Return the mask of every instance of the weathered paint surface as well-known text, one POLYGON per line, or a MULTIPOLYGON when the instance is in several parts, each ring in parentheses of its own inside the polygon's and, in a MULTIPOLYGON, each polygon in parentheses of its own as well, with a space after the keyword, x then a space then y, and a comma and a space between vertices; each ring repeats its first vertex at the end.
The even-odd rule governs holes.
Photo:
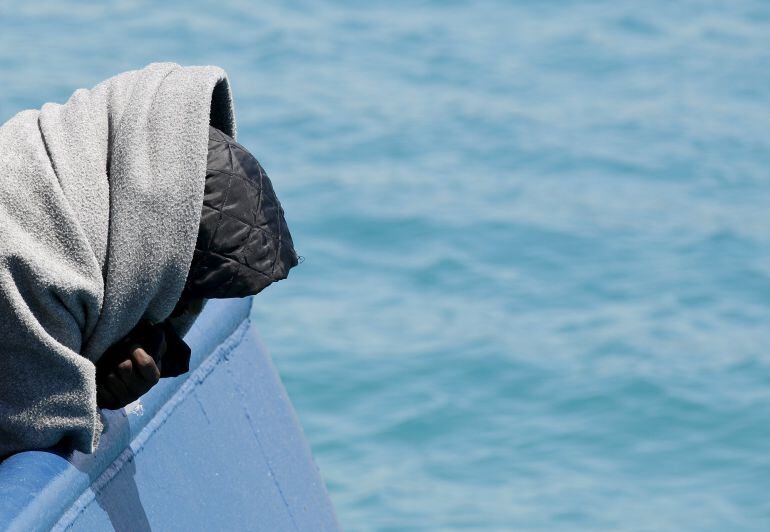
POLYGON ((295 415, 276 372, 248 317, 251 298, 241 300, 211 301, 186 338, 193 350, 190 372, 174 379, 165 379, 138 402, 121 411, 107 412, 107 428, 97 453, 90 455, 53 450, 19 453, 0 463, 0 527, 12 530, 223 530, 338 530, 334 512, 295 415))

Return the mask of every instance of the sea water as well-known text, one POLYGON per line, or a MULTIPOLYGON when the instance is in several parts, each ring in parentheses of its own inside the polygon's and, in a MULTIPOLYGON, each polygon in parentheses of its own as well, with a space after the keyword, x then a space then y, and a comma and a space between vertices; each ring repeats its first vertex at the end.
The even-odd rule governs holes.
POLYGON ((223 66, 231 76, 241 142, 255 153, 273 180, 303 262, 289 277, 256 297, 253 315, 286 384, 342 523, 349 530, 770 530, 770 6, 767 2, 467 1, 122 2, 0 3, 0 120, 46 101, 64 101, 72 91, 122 71, 162 60, 223 66))

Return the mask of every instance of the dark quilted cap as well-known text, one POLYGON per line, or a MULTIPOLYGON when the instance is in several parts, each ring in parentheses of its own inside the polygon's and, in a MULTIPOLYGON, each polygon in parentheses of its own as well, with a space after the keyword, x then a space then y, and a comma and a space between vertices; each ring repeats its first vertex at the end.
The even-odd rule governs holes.
POLYGON ((243 297, 256 294, 273 282, 286 278, 290 269, 298 264, 298 259, 284 216, 284 212, 268 177, 259 163, 247 150, 226 134, 210 125, 207 170, 200 226, 194 254, 183 297, 188 298, 222 298, 243 297))

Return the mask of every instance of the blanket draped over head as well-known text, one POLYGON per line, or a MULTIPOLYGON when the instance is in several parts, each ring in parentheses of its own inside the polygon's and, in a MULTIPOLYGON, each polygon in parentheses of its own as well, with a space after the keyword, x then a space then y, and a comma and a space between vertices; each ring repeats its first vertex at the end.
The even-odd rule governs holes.
POLYGON ((160 322, 169 316, 181 294, 193 256, 200 220, 207 161, 209 123, 234 137, 235 128, 231 89, 225 72, 217 67, 182 67, 173 63, 153 63, 142 69, 121 73, 88 90, 78 89, 65 104, 46 104, 39 110, 23 110, 0 127, 0 371, 0 454, 51 446, 63 440, 86 454, 96 449, 103 426, 96 403, 95 363, 109 346, 122 338, 143 318, 160 322))

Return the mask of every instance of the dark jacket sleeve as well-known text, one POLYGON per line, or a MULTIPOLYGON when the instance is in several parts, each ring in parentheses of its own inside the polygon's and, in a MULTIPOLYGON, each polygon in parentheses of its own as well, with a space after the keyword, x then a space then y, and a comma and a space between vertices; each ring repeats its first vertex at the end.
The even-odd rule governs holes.
POLYGON ((189 366, 191 353, 191 349, 177 333, 173 326, 168 322, 163 322, 162 326, 166 336, 166 341, 167 347, 166 352, 162 357, 160 377, 175 377, 180 375, 189 371, 189 366))

